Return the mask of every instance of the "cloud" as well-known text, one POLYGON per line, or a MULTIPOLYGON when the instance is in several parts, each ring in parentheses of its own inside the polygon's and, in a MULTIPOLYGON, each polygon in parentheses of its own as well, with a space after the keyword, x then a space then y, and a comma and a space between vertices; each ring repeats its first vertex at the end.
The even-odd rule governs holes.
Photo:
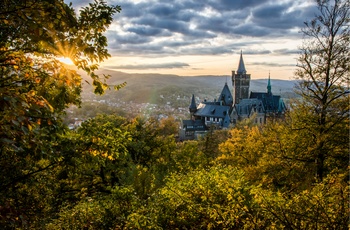
POLYGON ((300 20, 300 16, 301 12, 298 10, 292 10, 292 2, 288 2, 283 4, 273 4, 263 5, 251 12, 253 17, 252 22, 257 26, 268 29, 277 31, 281 30, 289 33, 289 29, 296 27, 302 26, 302 21, 300 20))
POLYGON ((248 7, 248 9, 260 4, 264 4, 268 1, 264 0, 224 0, 214 1, 214 0, 210 3, 214 6, 219 10, 241 10, 245 9, 245 11, 248 7))
MULTIPOLYGON (((286 0, 282 1, 266 0, 178 0, 169 1, 153 0, 125 0, 121 2, 114 0, 107 0, 107 4, 120 5, 122 9, 121 13, 115 15, 114 21, 106 35, 108 39, 109 48, 113 54, 152 56, 207 55, 215 55, 226 54, 235 50, 247 49, 252 43, 263 47, 258 50, 264 49, 265 42, 277 41, 287 37, 301 37, 297 32, 308 18, 312 18, 315 8, 310 0, 286 0)), ((265 50, 264 52, 271 54, 281 54, 285 52, 296 52, 289 50, 265 50)), ((85 4, 87 0, 73 0, 73 4, 81 5, 85 4)))
POLYGON ((151 64, 147 64, 133 65, 129 65, 111 66, 106 66, 106 68, 117 69, 122 69, 137 70, 156 69, 169 69, 182 68, 186 68, 190 66, 189 64, 180 62, 171 62, 173 63, 169 63, 151 64))
POLYGON ((295 64, 282 64, 278 63, 266 62, 251 62, 248 64, 253 65, 267 66, 274 67, 294 67, 297 65, 295 64))
POLYGON ((277 50, 273 50, 273 54, 284 55, 295 54, 299 54, 300 52, 300 50, 294 49, 275 49, 277 50))
POLYGON ((138 26, 128 28, 126 31, 129 32, 136 34, 140 36, 157 36, 161 35, 170 36, 171 34, 169 33, 166 35, 162 29, 158 28, 156 28, 148 26, 140 25, 136 25, 138 26))

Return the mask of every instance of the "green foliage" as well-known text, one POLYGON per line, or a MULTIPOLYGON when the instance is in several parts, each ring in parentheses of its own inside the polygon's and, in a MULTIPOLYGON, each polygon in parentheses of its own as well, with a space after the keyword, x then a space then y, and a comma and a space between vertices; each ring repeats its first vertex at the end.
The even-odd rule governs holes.
POLYGON ((177 149, 173 154, 173 158, 175 162, 176 166, 176 171, 183 173, 199 168, 202 168, 208 165, 208 159, 205 154, 201 151, 199 149, 200 143, 197 141, 186 141, 177 144, 177 149))
POLYGON ((132 210, 138 206, 137 201, 133 195, 133 189, 128 187, 116 187, 111 190, 111 194, 104 196, 87 197, 72 207, 71 205, 67 205, 59 214, 58 218, 53 220, 53 221, 45 226, 45 229, 50 229, 54 230, 59 229, 124 229, 128 216, 132 210))
POLYGON ((332 229, 349 229, 349 214, 350 212, 348 203, 349 193, 349 186, 348 182, 344 181, 344 174, 331 174, 322 183, 316 184, 313 188, 291 195, 278 192, 273 192, 266 190, 256 189, 253 193, 255 196, 255 200, 259 205, 264 219, 273 222, 276 229, 332 229))
POLYGON ((71 145, 67 153, 63 154, 64 158, 64 163, 59 169, 57 173, 57 179, 59 180, 60 186, 58 193, 62 194, 66 194, 74 200, 78 200, 82 197, 93 196, 93 194, 106 193, 108 194, 113 186, 125 184, 131 172, 130 165, 130 157, 127 150, 127 146, 132 140, 130 135, 127 131, 123 130, 126 120, 119 117, 113 116, 100 115, 94 119, 91 119, 83 123, 81 127, 76 132, 67 136, 67 145, 71 145))
POLYGON ((255 205, 250 194, 251 187, 244 179, 241 172, 231 167, 213 167, 213 168, 190 171, 187 175, 179 174, 173 174, 168 177, 166 185, 155 194, 151 198, 146 208, 142 208, 132 215, 132 221, 134 224, 129 223, 128 226, 141 229, 149 228, 160 229, 236 229, 258 229, 260 225, 258 218, 258 214, 254 211, 255 205))
POLYGON ((303 97, 283 121, 270 123, 262 127, 253 126, 249 120, 230 130, 212 130, 201 140, 176 143, 175 138, 178 126, 172 117, 160 121, 138 117, 132 120, 112 115, 99 115, 86 121, 76 130, 68 130, 61 120, 61 116, 70 104, 80 105, 81 79, 77 71, 60 62, 57 58, 64 56, 71 58, 77 68, 83 70, 92 78, 96 93, 102 93, 107 86, 95 72, 99 63, 108 57, 107 42, 103 33, 111 23, 113 14, 120 11, 120 7, 109 7, 102 1, 97 1, 82 9, 77 16, 72 7, 61 1, 22 1, 16 2, 5 0, 0 12, 0 225, 5 229, 349 229, 348 143, 349 123, 349 96, 343 84, 349 81, 348 62, 348 31, 348 1, 335 1, 335 6, 328 6, 329 1, 317 1, 321 15, 309 24, 304 32, 309 36, 318 39, 319 44, 304 47, 297 75, 302 79, 299 91, 303 97))
POLYGON ((199 150, 200 150, 205 154, 208 159, 208 163, 220 155, 220 153, 218 150, 218 146, 228 138, 228 134, 227 130, 215 130, 214 127, 210 127, 210 130, 201 138, 200 139, 199 150))
POLYGON ((60 57, 66 57, 71 59, 76 67, 85 71, 94 79, 96 87, 95 91, 102 94, 103 82, 94 72, 98 67, 97 62, 104 60, 108 57, 106 37, 102 34, 111 23, 113 14, 119 12, 120 7, 108 6, 103 1, 97 1, 82 10, 77 16, 73 8, 62 1, 39 1, 35 0, 23 1, 12 1, 6 0, 1 3, 0 14, 0 153, 0 208, 3 210, 0 215, 0 222, 3 227, 28 227, 40 220, 45 214, 50 212, 50 205, 55 198, 50 187, 54 189, 60 185, 54 184, 52 178, 57 168, 62 165, 68 151, 72 151, 72 146, 68 145, 71 149, 61 145, 65 140, 64 136, 67 131, 60 118, 69 104, 80 104, 81 78, 76 69, 66 65, 59 60, 60 57), (87 19, 99 22, 86 24, 87 19))

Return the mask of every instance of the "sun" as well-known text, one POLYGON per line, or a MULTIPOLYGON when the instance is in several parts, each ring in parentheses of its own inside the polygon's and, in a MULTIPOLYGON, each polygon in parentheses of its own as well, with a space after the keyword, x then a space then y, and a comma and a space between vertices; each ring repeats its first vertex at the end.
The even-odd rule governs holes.
POLYGON ((67 57, 59 57, 61 58, 57 58, 57 60, 67 65, 74 65, 73 61, 69 58, 67 57))

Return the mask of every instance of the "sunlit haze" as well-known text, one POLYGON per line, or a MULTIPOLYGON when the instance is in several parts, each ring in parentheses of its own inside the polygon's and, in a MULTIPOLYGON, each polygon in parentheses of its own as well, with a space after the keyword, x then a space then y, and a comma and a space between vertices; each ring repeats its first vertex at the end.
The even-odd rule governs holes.
MULTIPOLYGON (((298 53, 303 40, 300 31, 305 22, 312 19, 316 11, 314 1, 308 0, 285 0, 281 1, 267 0, 255 0, 251 1, 241 0, 230 1, 226 0, 205 0, 201 1, 193 0, 184 1, 180 0, 166 1, 156 0, 152 1, 140 0, 136 1, 130 0, 121 1, 107 0, 107 4, 121 6, 122 11, 114 16, 114 21, 106 33, 108 40, 108 48, 112 57, 100 65, 103 68, 132 73, 151 73, 174 74, 183 76, 206 75, 231 75, 231 70, 237 70, 240 52, 242 51, 246 69, 253 79, 267 78, 270 72, 271 78, 278 79, 293 79, 293 74, 296 68, 298 53)), ((89 0, 73 0, 73 6, 76 10, 88 4, 89 0)))
POLYGON ((74 63, 73 62, 70 58, 64 57, 60 57, 62 58, 57 58, 58 60, 59 61, 65 64, 69 65, 73 65, 74 63))

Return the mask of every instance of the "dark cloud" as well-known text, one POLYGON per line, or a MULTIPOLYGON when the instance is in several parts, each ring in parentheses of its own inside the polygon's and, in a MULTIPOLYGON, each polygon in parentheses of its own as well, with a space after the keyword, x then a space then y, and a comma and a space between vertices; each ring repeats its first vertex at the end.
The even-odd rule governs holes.
POLYGON ((270 34, 270 32, 264 28, 260 27, 250 23, 246 23, 248 24, 243 24, 236 27, 232 28, 232 33, 234 34, 246 36, 251 37, 261 37, 266 36, 270 34))
POLYGON ((297 10, 291 11, 291 7, 293 7, 292 1, 291 3, 277 4, 269 4, 258 7, 257 9, 252 11, 252 15, 253 17, 252 22, 257 25, 264 28, 268 28, 270 30, 278 30, 282 29, 283 31, 287 31, 291 28, 301 26, 302 22, 300 21, 300 17, 301 11, 297 10))
POLYGON ((214 5, 213 6, 220 10, 240 10, 255 7, 253 6, 264 4, 269 1, 263 0, 221 0, 217 1, 212 1, 210 2, 214 5))
POLYGON ((165 36, 169 36, 172 34, 168 33, 164 33, 164 30, 163 30, 159 28, 155 28, 150 26, 138 25, 139 26, 132 27, 127 29, 128 32, 131 32, 141 36, 157 36, 161 35, 165 36))
POLYGON ((167 3, 168 4, 160 3, 158 4, 152 5, 152 7, 147 11, 150 13, 156 16, 157 17, 170 17, 177 14, 178 9, 175 8, 175 5, 167 3))
POLYGON ((203 47, 185 48, 179 50, 179 53, 182 55, 214 55, 227 54, 231 54, 232 52, 232 51, 229 47, 225 46, 207 46, 203 47))
POLYGON ((170 63, 152 64, 132 65, 128 65, 112 66, 107 66, 107 68, 120 69, 132 69, 136 70, 155 69, 167 69, 182 68, 186 68, 190 66, 190 65, 186 63, 176 62, 172 62, 174 63, 170 63))
MULTIPOLYGON (((269 40, 276 40, 287 37, 300 36, 296 31, 303 26, 303 22, 314 16, 315 7, 305 4, 305 0, 287 0, 283 1, 267 0, 182 0, 164 1, 159 0, 149 1, 143 1, 125 0, 121 2, 114 0, 107 0, 108 4, 120 5, 122 9, 121 13, 115 15, 114 23, 107 34, 109 46, 113 53, 129 55, 179 55, 186 54, 190 55, 221 54, 226 54, 235 49, 241 49, 249 46, 249 39, 254 39, 263 42, 269 40), (224 45, 216 44, 221 41, 224 45)), ((270 53, 277 54, 285 52, 296 52, 289 50, 271 50, 270 53)), ((86 4, 87 0, 73 0, 73 4, 82 5, 86 4)))
POLYGON ((276 49, 278 50, 273 50, 273 54, 277 54, 282 55, 280 54, 284 55, 295 54, 299 54, 300 52, 300 50, 294 49, 276 49))
POLYGON ((245 51, 244 49, 244 54, 255 55, 264 55, 269 54, 272 52, 268 50, 258 50, 246 49, 245 51))
POLYGON ((279 67, 294 67, 297 65, 295 64, 283 64, 272 62, 274 63, 270 62, 251 62, 248 64, 252 65, 261 66, 279 67))
POLYGON ((106 33, 107 39, 108 37, 109 46, 115 46, 112 44, 119 44, 117 45, 128 44, 138 44, 149 43, 152 39, 148 37, 144 36, 140 36, 134 33, 130 33, 123 35, 119 35, 117 32, 113 31, 109 31, 106 33))

